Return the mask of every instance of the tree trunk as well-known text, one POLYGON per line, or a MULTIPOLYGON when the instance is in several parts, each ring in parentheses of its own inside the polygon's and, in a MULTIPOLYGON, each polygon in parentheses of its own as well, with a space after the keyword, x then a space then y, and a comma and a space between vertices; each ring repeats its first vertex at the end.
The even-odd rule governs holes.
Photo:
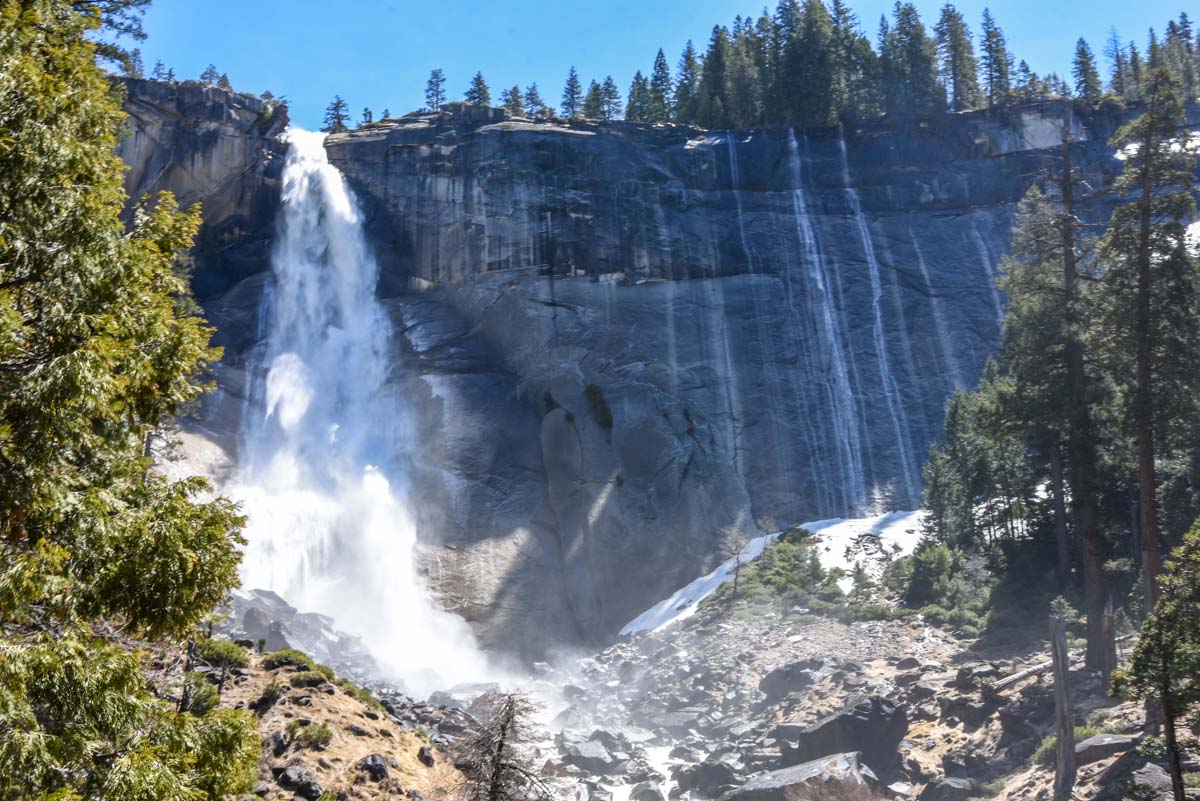
POLYGON ((1063 210, 1061 231, 1063 260, 1064 313, 1067 333, 1065 347, 1067 374, 1068 427, 1067 440, 1072 501, 1079 527, 1078 535, 1082 545, 1083 582, 1087 617, 1087 648, 1085 664, 1089 670, 1100 669, 1103 662, 1103 615, 1106 592, 1103 570, 1105 551, 1100 530, 1095 475, 1095 456, 1093 446, 1084 347, 1080 337, 1079 302, 1077 286, 1076 219, 1074 213, 1074 180, 1069 137, 1069 120, 1065 111, 1062 123, 1062 174, 1060 182, 1063 210))
POLYGON ((1154 427, 1155 418, 1152 390, 1153 373, 1151 319, 1152 266, 1151 259, 1151 232, 1153 191, 1150 155, 1155 136, 1154 128, 1151 124, 1141 145, 1143 153, 1140 181, 1138 250, 1136 262, 1137 286, 1134 328, 1136 368, 1133 417, 1137 450, 1137 472, 1141 518, 1142 574, 1145 614, 1149 615, 1156 605, 1158 594, 1157 578, 1161 565, 1160 536, 1157 515, 1154 427))
POLYGON ((1060 582, 1065 584, 1070 574, 1070 546, 1068 536, 1064 491, 1063 469, 1058 437, 1055 435, 1050 450, 1051 480, 1057 561, 1056 572, 1060 582))
POLYGON ((1166 745, 1168 768, 1171 778, 1174 801, 1186 801, 1182 764, 1176 730, 1176 716, 1170 701, 1169 693, 1165 693, 1160 706, 1162 712, 1166 745))
POLYGON ((1076 778, 1074 726, 1069 684, 1070 659, 1067 648, 1064 617, 1056 615, 1050 615, 1051 645, 1054 673, 1057 742, 1054 794, 1055 801, 1064 801, 1071 797, 1076 778))

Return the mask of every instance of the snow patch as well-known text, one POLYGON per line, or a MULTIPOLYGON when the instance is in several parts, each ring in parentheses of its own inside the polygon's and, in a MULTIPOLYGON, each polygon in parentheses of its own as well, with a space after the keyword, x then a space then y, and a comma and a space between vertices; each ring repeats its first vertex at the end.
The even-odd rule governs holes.
MULTIPOLYGON (((920 538, 923 511, 896 511, 872 517, 845 519, 837 518, 803 523, 798 526, 815 534, 820 562, 827 571, 837 568, 850 573, 855 563, 863 559, 860 539, 865 536, 873 537, 880 548, 893 551, 896 557, 911 553, 920 538)), ((724 562, 711 572, 693 581, 645 611, 622 628, 620 634, 624 636, 644 631, 658 631, 695 614, 701 602, 732 577, 738 564, 752 561, 780 536, 780 531, 750 540, 738 555, 724 562)), ((842 589, 849 589, 848 577, 842 589)), ((881 567, 877 567, 875 573, 881 572, 881 567)))

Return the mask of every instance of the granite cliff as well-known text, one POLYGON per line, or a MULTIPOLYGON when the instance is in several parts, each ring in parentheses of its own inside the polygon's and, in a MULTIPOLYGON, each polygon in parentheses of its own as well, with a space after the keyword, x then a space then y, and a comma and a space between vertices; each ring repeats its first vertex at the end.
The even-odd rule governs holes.
MULTIPOLYGON (((794 522, 875 510, 916 507, 922 463, 951 391, 973 385, 997 341, 1001 302, 993 282, 1019 198, 1035 180, 1066 119, 1078 163, 1100 185, 1118 168, 1106 140, 1130 112, 1111 108, 1087 114, 1053 103, 992 115, 966 114, 901 129, 877 125, 861 130, 716 132, 626 124, 561 124, 508 119, 498 110, 464 108, 385 121, 327 139, 327 153, 358 194, 382 272, 379 289, 398 334, 392 381, 411 416, 408 498, 419 523, 427 572, 447 605, 471 620, 486 646, 533 655, 553 646, 604 641, 641 610, 710 567, 740 539, 794 522)), ((285 116, 253 98, 195 85, 128 81, 132 133, 122 145, 131 196, 164 187, 204 206, 206 221, 195 255, 195 291, 227 352, 199 427, 234 453, 248 370, 253 370, 281 170, 285 116)))

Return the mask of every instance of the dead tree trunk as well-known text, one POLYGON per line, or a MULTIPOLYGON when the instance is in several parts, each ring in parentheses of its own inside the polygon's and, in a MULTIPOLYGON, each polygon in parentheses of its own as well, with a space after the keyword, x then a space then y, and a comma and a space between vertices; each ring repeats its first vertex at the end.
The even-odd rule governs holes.
POLYGON ((1069 683, 1069 672, 1070 662, 1067 647, 1064 617, 1057 615, 1050 615, 1051 649, 1054 668, 1057 745, 1057 751, 1054 793, 1055 801, 1064 801, 1070 798, 1076 778, 1074 728, 1069 683))

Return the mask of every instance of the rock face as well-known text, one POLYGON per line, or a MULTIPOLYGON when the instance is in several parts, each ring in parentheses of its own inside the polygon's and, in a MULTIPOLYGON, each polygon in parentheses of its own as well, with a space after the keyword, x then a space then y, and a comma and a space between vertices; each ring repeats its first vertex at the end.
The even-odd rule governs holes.
MULTIPOLYGON (((946 395, 973 384, 997 340, 999 301, 992 282, 1017 202, 1038 171, 1065 109, 1053 105, 995 116, 955 115, 936 128, 712 133, 628 124, 563 126, 504 119, 502 113, 412 116, 329 138, 326 149, 359 196, 382 271, 380 286, 398 333, 393 383, 411 422, 409 497, 424 546, 429 578, 447 604, 472 622, 485 645, 534 656, 552 644, 604 641, 642 610, 716 564, 739 538, 791 523, 874 509, 915 507, 927 445, 938 435, 946 395)), ((207 221, 197 253, 196 290, 227 351, 203 426, 234 450, 247 366, 252 365, 278 189, 281 120, 255 99, 197 86, 130 81, 128 103, 135 131, 123 146, 133 195, 163 187, 204 202, 207 221)), ((1123 117, 1114 111, 1080 119, 1067 109, 1077 162, 1100 184, 1117 168, 1105 141, 1123 117)))
POLYGON ((837 799, 841 801, 881 801, 890 795, 869 768, 860 762, 856 753, 841 753, 800 765, 758 775, 741 787, 723 796, 723 801, 801 801, 805 799, 837 799))

